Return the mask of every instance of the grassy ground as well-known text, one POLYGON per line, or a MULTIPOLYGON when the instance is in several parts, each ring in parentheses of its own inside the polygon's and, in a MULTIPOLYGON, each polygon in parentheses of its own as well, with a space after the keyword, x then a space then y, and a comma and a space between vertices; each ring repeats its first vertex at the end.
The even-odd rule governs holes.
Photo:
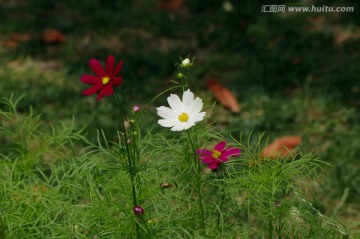
MULTIPOLYGON (((68 126, 75 116, 73 129, 80 129, 86 125, 87 139, 96 143, 96 130, 102 128, 106 133, 119 126, 119 116, 115 109, 115 100, 107 99, 96 103, 94 98, 80 95, 85 86, 79 80, 80 74, 89 73, 88 59, 94 57, 103 62, 109 54, 114 54, 117 60, 124 59, 125 63, 122 73, 124 82, 117 90, 124 96, 129 105, 139 104, 153 115, 142 123, 151 129, 157 120, 154 106, 164 102, 160 99, 152 105, 148 103, 156 95, 170 86, 169 80, 174 79, 175 62, 187 56, 195 57, 195 67, 191 73, 194 90, 210 105, 214 100, 206 84, 207 79, 216 79, 233 91, 242 108, 240 114, 233 114, 220 105, 216 105, 211 116, 220 132, 243 133, 244 137, 264 132, 270 140, 283 135, 300 135, 304 139, 301 147, 304 152, 314 152, 323 160, 331 164, 320 181, 320 185, 314 186, 313 203, 327 215, 335 218, 354 231, 359 230, 360 216, 360 177, 359 173, 360 137, 360 79, 360 32, 359 3, 324 1, 324 4, 339 6, 354 6, 354 13, 261 13, 262 4, 245 1, 241 4, 233 1, 233 11, 225 11, 221 1, 188 1, 176 11, 159 10, 154 0, 114 1, 109 5, 97 0, 89 1, 29 1, 15 0, 3 3, 0 9, 0 88, 1 96, 6 98, 24 96, 18 105, 20 112, 29 112, 31 106, 34 114, 41 114, 40 122, 57 124, 59 120, 68 126), (58 43, 45 43, 42 35, 48 29, 58 29, 65 37, 65 41, 58 43)), ((0 146, 1 153, 6 154, 8 146, 4 141, 0 146)))

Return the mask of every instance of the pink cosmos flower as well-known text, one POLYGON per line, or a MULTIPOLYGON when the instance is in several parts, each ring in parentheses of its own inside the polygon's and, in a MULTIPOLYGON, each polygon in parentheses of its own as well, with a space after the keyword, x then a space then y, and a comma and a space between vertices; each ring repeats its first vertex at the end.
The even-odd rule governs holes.
POLYGON ((121 84, 122 80, 122 77, 117 75, 120 71, 123 65, 123 61, 120 61, 114 69, 115 61, 114 56, 110 55, 106 61, 105 70, 101 65, 98 60, 94 59, 93 58, 89 60, 89 65, 92 70, 96 75, 85 74, 80 77, 81 81, 86 84, 91 84, 92 86, 81 93, 87 96, 99 92, 97 97, 97 101, 101 99, 104 96, 108 96, 114 93, 113 86, 117 86, 121 84))
POLYGON ((204 149, 198 149, 196 152, 202 160, 203 164, 208 164, 208 166, 211 170, 215 170, 219 167, 222 162, 227 162, 229 157, 236 157, 240 156, 240 154, 241 150, 239 148, 231 147, 225 148, 227 142, 223 141, 216 145, 212 151, 204 149))

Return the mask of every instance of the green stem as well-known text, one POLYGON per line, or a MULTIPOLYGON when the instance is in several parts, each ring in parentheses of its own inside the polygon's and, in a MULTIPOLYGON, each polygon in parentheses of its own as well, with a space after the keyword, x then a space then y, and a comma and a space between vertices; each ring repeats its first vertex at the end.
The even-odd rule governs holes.
POLYGON ((281 239, 282 238, 281 233, 282 235, 282 215, 280 214, 278 218, 278 228, 277 232, 278 236, 278 239, 281 239))
MULTIPOLYGON (((126 129, 124 123, 123 111, 122 113, 121 111, 121 122, 122 130, 124 135, 125 147, 127 154, 127 158, 129 167, 129 171, 131 182, 131 186, 133 205, 134 207, 137 206, 136 184, 135 179, 137 172, 136 167, 136 163, 131 156, 130 153, 129 145, 127 143, 127 138, 126 129)), ((140 228, 137 222, 135 222, 137 238, 141 238, 140 232, 140 228)), ((119 106, 122 106, 121 102, 117 93, 115 93, 119 106)))
POLYGON ((273 239, 273 226, 271 217, 269 217, 269 238, 272 239, 273 239))
POLYGON ((194 156, 195 163, 196 167, 195 166, 196 176, 196 181, 197 179, 196 186, 197 192, 199 196, 198 201, 200 210, 201 226, 202 229, 204 234, 205 234, 205 219, 203 205, 203 196, 201 188, 201 171, 202 167, 201 166, 201 162, 197 159, 195 146, 192 139, 189 131, 187 129, 188 136, 190 141, 194 156))
POLYGON ((5 233, 4 223, 3 222, 1 214, 0 216, 0 239, 5 239, 6 238, 5 233))
POLYGON ((169 87, 171 88, 167 89, 154 97, 150 102, 151 105, 155 100, 156 99, 167 92, 177 88, 183 87, 179 85, 175 85, 177 86, 169 87))
MULTIPOLYGON (((219 225, 221 216, 221 214, 223 207, 225 196, 224 189, 222 186, 221 191, 221 201, 219 215, 218 213, 217 225, 219 225)), ((222 179, 224 178, 224 174, 223 167, 220 163, 220 176, 217 178, 222 179)), ((223 185, 223 182, 220 183, 223 185)))

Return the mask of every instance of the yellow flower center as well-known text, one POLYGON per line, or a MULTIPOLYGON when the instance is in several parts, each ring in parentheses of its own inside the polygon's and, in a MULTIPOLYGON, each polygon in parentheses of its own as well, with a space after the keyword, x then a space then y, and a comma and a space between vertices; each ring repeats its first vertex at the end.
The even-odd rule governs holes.
POLYGON ((103 76, 105 77, 102 77, 101 81, 103 85, 105 85, 109 83, 110 79, 108 76, 103 76))
POLYGON ((187 113, 184 113, 180 114, 178 118, 180 122, 187 122, 189 118, 188 114, 187 113))
POLYGON ((218 159, 219 159, 220 155, 221 157, 221 152, 217 150, 213 150, 212 155, 213 158, 218 159))

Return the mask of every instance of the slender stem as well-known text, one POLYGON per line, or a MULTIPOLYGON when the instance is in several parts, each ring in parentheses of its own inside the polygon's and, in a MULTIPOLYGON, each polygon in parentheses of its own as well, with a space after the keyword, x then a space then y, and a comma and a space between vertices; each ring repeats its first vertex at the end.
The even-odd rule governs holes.
MULTIPOLYGON (((135 177, 137 172, 136 171, 136 167, 135 162, 131 162, 133 161, 131 156, 130 153, 129 145, 127 143, 127 136, 125 127, 124 122, 123 112, 121 112, 121 123, 122 129, 124 136, 125 146, 127 154, 127 157, 129 165, 129 169, 131 181, 132 190, 133 202, 134 206, 137 206, 136 192, 135 187, 135 177)), ((116 97, 119 104, 121 107, 121 103, 118 95, 116 92, 116 97)))
POLYGON ((272 219, 273 218, 269 217, 269 238, 272 239, 273 239, 273 224, 272 219))
POLYGON ((172 90, 178 88, 183 86, 181 86, 177 85, 172 87, 168 89, 167 89, 154 97, 150 102, 151 105, 155 100, 156 99, 165 93, 172 90))
MULTIPOLYGON (((218 213, 217 225, 219 225, 221 216, 221 214, 223 207, 225 196, 224 189, 225 188, 221 187, 221 201, 219 215, 218 213)), ((220 163, 220 174, 219 179, 223 179, 224 178, 224 174, 223 167, 220 163)), ((223 185, 223 182, 220 183, 223 185)))
POLYGON ((201 221, 201 227, 203 231, 204 235, 205 233, 205 219, 203 205, 203 196, 201 188, 201 164, 199 160, 197 159, 195 146, 190 134, 189 130, 187 130, 187 132, 191 145, 193 152, 196 168, 196 177, 197 183, 196 181, 197 192, 199 196, 198 200, 199 204, 201 221))
POLYGON ((281 231, 282 233, 282 216, 281 213, 278 217, 278 225, 279 223, 277 232, 278 236, 278 239, 281 239, 282 238, 281 233, 282 235, 281 231))
POLYGON ((5 239, 5 237, 6 239, 4 226, 1 214, 0 216, 0 239, 5 239))
POLYGON ((189 85, 188 84, 188 79, 186 75, 187 75, 188 71, 188 69, 185 69, 186 72, 182 73, 181 71, 183 71, 185 70, 180 67, 179 69, 179 73, 180 72, 183 74, 184 83, 182 85, 182 89, 184 93, 185 89, 187 89, 189 85))
MULTIPOLYGON (((129 171, 131 182, 131 186, 133 205, 134 207, 137 206, 136 184, 135 179, 137 172, 136 168, 136 164, 135 160, 132 159, 130 152, 129 146, 127 142, 127 138, 126 129, 124 123, 123 111, 122 113, 121 111, 121 122, 122 130, 124 135, 125 147, 127 154, 127 158, 129 167, 129 171)), ((135 222, 136 230, 136 234, 138 239, 141 238, 140 232, 140 228, 137 222, 135 222)), ((118 95, 119 94, 115 93, 119 106, 121 106, 122 105, 118 95)))

